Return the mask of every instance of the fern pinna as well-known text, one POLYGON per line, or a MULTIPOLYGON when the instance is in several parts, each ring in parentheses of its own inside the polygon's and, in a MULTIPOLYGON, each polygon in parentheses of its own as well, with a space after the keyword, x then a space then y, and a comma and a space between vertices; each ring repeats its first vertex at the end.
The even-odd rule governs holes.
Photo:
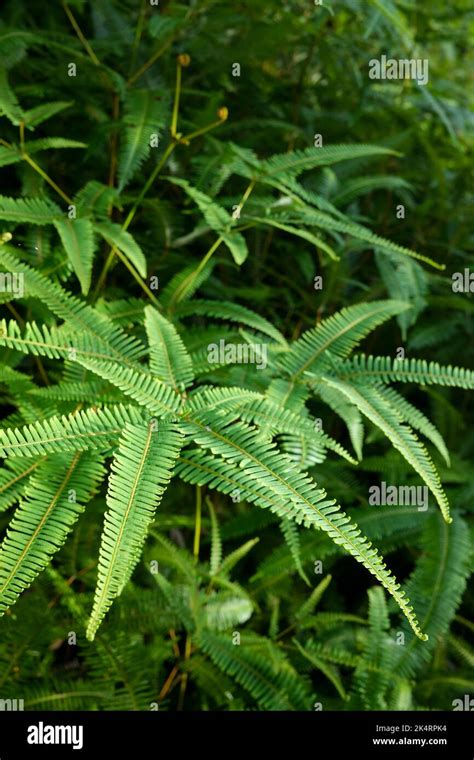
MULTIPOLYGON (((27 285, 27 297, 40 298, 58 321, 48 318, 43 325, 2 320, 0 342, 19 357, 23 354, 64 360, 64 374, 55 384, 40 388, 29 378, 17 389, 17 371, 7 365, 2 376, 18 409, 0 432, 0 454, 8 463, 2 473, 2 509, 20 500, 0 549, 0 609, 3 614, 46 567, 73 529, 75 522, 99 488, 111 459, 94 603, 86 632, 92 640, 114 599, 122 593, 135 568, 164 491, 173 477, 226 494, 238 491, 241 499, 268 510, 285 523, 289 521, 323 531, 375 577, 399 606, 417 638, 428 639, 407 596, 363 532, 300 464, 295 443, 311 448, 316 464, 324 460, 329 449, 355 465, 358 460, 319 427, 306 402, 318 396, 345 419, 357 457, 361 457, 364 418, 382 431, 432 492, 446 524, 451 522, 448 501, 433 461, 415 431, 425 436, 446 456, 443 440, 430 421, 389 385, 404 380, 424 386, 434 384, 474 388, 474 376, 466 370, 417 361, 352 355, 359 342, 382 323, 408 309, 404 302, 391 300, 364 303, 343 309, 290 343, 251 311, 220 303, 185 300, 187 307, 176 314, 172 292, 163 306, 145 306, 134 335, 129 334, 108 315, 83 302, 20 260, 7 242, 0 247, 0 262, 7 271, 23 274, 27 285), (197 345, 187 347, 183 322, 195 306, 196 310, 246 325, 240 332, 248 341, 258 337, 269 353, 265 388, 257 368, 247 368, 245 386, 235 382, 239 369, 236 364, 203 362, 202 347, 209 343, 213 330, 203 328, 197 345)), ((212 639, 203 635, 202 649, 212 647, 212 639)), ((176 278, 173 287, 179 289, 184 280, 176 278)), ((298 538, 286 530, 288 543, 298 538)))

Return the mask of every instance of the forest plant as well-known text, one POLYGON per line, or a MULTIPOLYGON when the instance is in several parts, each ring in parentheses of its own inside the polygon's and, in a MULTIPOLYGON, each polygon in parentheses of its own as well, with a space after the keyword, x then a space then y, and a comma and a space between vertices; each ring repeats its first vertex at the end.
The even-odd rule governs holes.
MULTIPOLYGON (((180 707, 191 678, 211 703, 239 708, 247 703, 231 694, 236 683, 263 709, 308 709, 315 702, 307 672, 317 670, 347 707, 404 710, 414 703, 413 676, 419 676, 417 699, 431 695, 434 683, 420 675, 440 643, 449 656, 472 665, 472 651, 463 639, 447 633, 465 587, 471 550, 468 528, 457 510, 452 514, 439 472, 418 433, 450 464, 447 444, 431 420, 392 386, 397 383, 473 389, 472 371, 436 361, 354 353, 362 341, 395 316, 405 338, 426 305, 428 275, 420 264, 443 271, 438 260, 372 231, 354 203, 381 187, 410 200, 411 184, 386 172, 366 174, 369 161, 399 161, 398 142, 310 145, 260 158, 260 151, 214 136, 228 125, 229 110, 221 104, 210 120, 182 118, 186 81, 194 62, 186 52, 173 57, 174 80, 161 78, 159 97, 150 69, 204 8, 175 6, 149 28, 163 45, 137 63, 146 14, 140 13, 133 43, 113 2, 106 11, 122 31, 122 50, 132 43, 132 67, 128 75, 107 39, 95 53, 74 17, 79 3, 62 4, 80 42, 17 29, 13 48, 8 28, 1 32, 0 112, 9 123, 0 144, 0 165, 22 180, 21 196, 0 196, 2 302, 14 318, 0 320, 0 344, 7 349, 0 376, 9 410, 0 430, 0 512, 16 506, 0 548, 0 612, 4 622, 6 663, 16 635, 21 646, 39 604, 26 591, 34 581, 38 596, 53 588, 74 623, 85 624, 88 641, 80 644, 88 672, 83 691, 72 686, 62 705, 143 709, 154 703, 156 689, 148 670, 155 675, 177 650, 180 658, 180 707), (302 272, 313 271, 308 249, 317 255, 319 270, 351 266, 354 252, 370 249, 391 298, 372 292, 366 300, 340 309, 291 335, 278 321, 222 294, 228 272, 259 261, 253 247, 257 235, 290 239, 302 272), (37 85, 15 89, 11 73, 31 47, 49 47, 63 61, 64 53, 90 68, 113 105, 114 117, 107 131, 111 160, 107 182, 79 169, 74 194, 65 191, 49 167, 60 168, 62 151, 97 150, 100 130, 65 138, 47 134, 72 104, 55 96, 27 109, 28 97, 38 95, 37 85), (246 647, 233 647, 228 629, 245 624, 258 608, 251 587, 274 588, 280 578, 296 572, 308 586, 307 560, 342 551, 364 566, 380 585, 368 591, 368 618, 346 612, 317 612, 333 581, 327 574, 291 614, 289 625, 279 630, 279 600, 270 595, 269 635, 245 630, 246 647), (351 509, 355 468, 416 474, 439 505, 439 514, 399 508, 392 513, 351 509), (59 573, 64 542, 75 552, 83 513, 103 521, 94 596, 88 608, 59 573), (196 496, 193 555, 160 532, 161 500, 182 492, 179 482, 193 485, 196 496), (263 508, 263 517, 247 511, 244 532, 251 538, 222 558, 222 532, 213 503, 216 493, 263 508), (247 589, 231 577, 236 565, 255 549, 259 529, 279 523, 285 544, 264 559, 247 589), (403 589, 372 544, 409 547, 414 536, 422 550, 414 572, 403 589), (365 419, 371 440, 381 432, 400 455, 380 461, 364 459, 365 419), (320 408, 344 421, 354 453, 349 453, 318 416, 320 408), (404 612, 408 645, 397 651, 388 615, 396 608, 404 612), (197 207, 200 217, 194 229, 177 237, 172 202, 188 215, 197 207), (199 553, 203 492, 209 511, 210 558, 204 563, 199 553), (158 228, 166 253, 158 290, 156 259, 146 235, 158 228), (132 582, 151 546, 151 576, 156 589, 132 582), (211 235, 210 246, 197 264, 189 247, 211 235), (137 612, 135 637, 127 629, 127 609, 137 612), (126 270, 145 298, 130 297, 126 270), (291 634, 291 658, 279 645, 286 632, 291 634), (166 198, 149 198, 158 178, 166 198), (45 124, 46 136, 29 140, 31 133, 45 124), (192 156, 188 173, 182 169, 187 150, 192 156), (153 167, 144 184, 139 176, 144 167, 153 167), (213 297, 195 297, 207 285, 213 297), (145 645, 151 626, 155 648, 145 645), (196 149, 204 138, 211 153, 196 149), (180 652, 175 631, 185 636, 180 652), (101 263, 99 244, 109 247, 101 263), (140 218, 137 233, 128 230, 140 218)), ((87 92, 88 105, 100 124, 104 93, 87 92)), ((158 694, 160 704, 176 683, 175 666, 158 694)), ((370 21, 376 30, 388 19, 383 3, 370 21)), ((408 34, 401 15, 389 14, 399 36, 408 34)), ((51 694, 31 694, 31 704, 50 705, 51 694)), ((60 626, 55 601, 49 601, 51 626, 60 626)))

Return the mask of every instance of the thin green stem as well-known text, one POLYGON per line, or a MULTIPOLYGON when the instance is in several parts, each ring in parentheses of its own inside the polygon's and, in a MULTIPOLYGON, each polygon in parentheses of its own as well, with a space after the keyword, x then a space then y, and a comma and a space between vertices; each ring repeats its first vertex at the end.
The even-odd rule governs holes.
POLYGON ((101 65, 99 60, 81 30, 78 23, 75 18, 67 3, 63 0, 62 4, 65 11, 68 17, 70 22, 87 53, 96 66, 100 66, 101 65))
POLYGON ((175 138, 177 133, 177 123, 178 119, 179 105, 181 86, 181 72, 182 68, 179 58, 177 62, 176 77, 175 94, 173 108, 171 126, 171 134, 172 138, 175 138))
POLYGON ((193 547, 193 554, 195 563, 197 563, 199 559, 200 541, 201 534, 202 516, 202 492, 200 486, 196 486, 196 493, 195 516, 195 527, 193 547))
POLYGON ((59 187, 39 165, 30 157, 27 153, 23 152, 22 157, 48 184, 69 204, 73 203, 72 199, 59 187))

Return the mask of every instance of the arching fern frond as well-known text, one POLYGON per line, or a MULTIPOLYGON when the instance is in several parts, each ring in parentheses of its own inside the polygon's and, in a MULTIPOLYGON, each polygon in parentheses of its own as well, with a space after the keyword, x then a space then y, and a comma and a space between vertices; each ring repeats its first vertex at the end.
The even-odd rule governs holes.
POLYGON ((87 630, 87 639, 93 639, 100 624, 113 601, 122 591, 140 557, 142 547, 152 518, 171 477, 181 443, 181 435, 176 428, 163 425, 156 430, 152 424, 133 425, 126 424, 112 466, 107 495, 108 510, 106 514, 99 557, 98 579, 93 608, 87 630))
POLYGON ((40 465, 32 476, 24 499, 15 514, 0 548, 0 616, 16 601, 20 594, 48 564, 52 556, 62 545, 84 507, 96 490, 105 473, 101 460, 80 452, 64 456, 58 455, 40 465))

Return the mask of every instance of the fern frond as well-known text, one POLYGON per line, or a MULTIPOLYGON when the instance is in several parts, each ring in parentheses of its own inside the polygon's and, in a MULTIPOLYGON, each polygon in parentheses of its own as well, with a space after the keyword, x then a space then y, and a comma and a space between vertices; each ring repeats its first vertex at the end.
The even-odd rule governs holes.
POLYGON ((116 405, 110 408, 81 410, 68 415, 56 416, 17 428, 0 429, 0 457, 35 457, 53 453, 73 451, 83 451, 89 448, 108 449, 119 436, 124 425, 129 422, 137 423, 144 418, 136 406, 116 405))
POLYGON ((106 380, 118 388, 126 395, 134 399, 139 405, 147 408, 151 413, 159 416, 176 414, 183 404, 183 398, 174 390, 149 373, 125 367, 121 367, 114 362, 109 362, 98 360, 87 359, 79 354, 76 358, 77 363, 106 380))
POLYGON ((213 633, 209 631, 202 631, 199 637, 200 647, 221 670, 232 677, 239 684, 252 695, 260 707, 267 710, 307 710, 310 703, 310 697, 305 683, 292 668, 287 667, 283 668, 272 667, 271 660, 262 653, 254 652, 249 646, 245 646, 245 641, 239 646, 234 646, 230 637, 213 633))
POLYGON ((68 293, 37 270, 29 266, 13 255, 8 245, 1 245, 0 250, 0 263, 10 272, 24 273, 28 295, 33 295, 41 299, 55 315, 65 321, 67 331, 75 331, 92 335, 108 352, 109 357, 126 364, 134 364, 134 360, 143 355, 146 351, 145 347, 135 338, 130 337, 119 327, 113 324, 107 317, 68 293))
POLYGON ((379 380, 386 383, 391 382, 405 382, 418 383, 422 385, 437 385, 451 387, 457 387, 471 390, 474 389, 474 372, 464 368, 454 367, 450 365, 444 366, 434 361, 428 362, 422 359, 410 358, 403 359, 388 357, 358 355, 349 360, 341 363, 337 373, 344 379, 360 381, 369 380, 379 380))
MULTIPOLYGON (((208 420, 204 414, 200 419, 194 418, 192 422, 182 422, 183 429, 191 432, 196 442, 221 457, 226 469, 226 474, 223 478, 218 468, 199 475, 200 484, 208 483, 225 493, 231 493, 229 477, 238 483, 245 498, 280 515, 317 528, 327 533, 336 544, 341 546, 373 574, 395 599, 409 620, 416 635, 425 638, 419 627, 412 609, 399 586, 375 550, 348 516, 340 510, 333 500, 327 500, 325 490, 317 489, 315 483, 295 467, 289 458, 276 450, 275 445, 256 438, 254 429, 242 423, 236 424, 223 415, 220 419, 208 420)), ((180 476, 195 478, 195 474, 189 466, 187 472, 181 469, 180 476)))
POLYGON ((126 424, 112 465, 107 494, 108 511, 105 518, 99 557, 98 578, 93 607, 87 630, 87 639, 93 640, 101 622, 115 598, 119 596, 128 581, 139 558, 148 528, 171 476, 176 458, 180 451, 181 436, 175 428, 163 426, 156 432, 151 425, 136 425, 126 424))
POLYGON ((55 552, 61 547, 87 502, 96 491, 105 471, 99 459, 79 452, 66 456, 58 456, 41 464, 32 476, 24 499, 16 511, 0 549, 0 616, 8 609, 46 566, 55 552))
POLYGON ((281 175, 297 176, 302 172, 318 167, 332 165, 341 161, 354 159, 366 156, 387 155, 398 155, 393 150, 373 145, 359 144, 343 144, 325 147, 309 147, 303 150, 295 151, 274 155, 260 163, 259 172, 267 176, 275 177, 281 175))
POLYGON ((0 196, 0 219, 19 224, 28 223, 38 225, 44 225, 53 223, 63 217, 63 213, 59 207, 49 200, 37 198, 11 198, 4 196, 0 196))
POLYGON ((5 511, 19 500, 28 484, 30 477, 39 466, 42 460, 35 461, 33 463, 11 458, 7 460, 4 465, 0 470, 0 512, 5 511))
POLYGON ((209 226, 218 234, 229 249, 237 265, 243 264, 248 255, 248 251, 245 239, 239 232, 231 231, 235 221, 228 212, 214 200, 199 190, 191 186, 186 180, 173 177, 168 177, 169 181, 183 188, 188 195, 195 201, 209 226))
POLYGON ((443 457, 447 465, 450 466, 450 457, 444 439, 436 428, 426 416, 416 407, 410 403, 393 388, 378 386, 376 391, 390 403, 410 426, 421 433, 433 443, 443 457))
POLYGON ((124 124, 118 162, 119 192, 128 184, 150 153, 151 147, 151 138, 153 134, 159 135, 164 123, 166 115, 166 108, 163 102, 149 89, 130 90, 126 93, 124 124))
POLYGON ((71 265, 79 280, 83 295, 87 295, 90 287, 94 252, 95 248, 93 229, 92 223, 86 219, 70 219, 66 218, 61 220, 57 220, 53 223, 59 235, 71 265))
POLYGON ((175 310, 176 316, 181 317, 200 315, 204 315, 230 321, 235 322, 249 326, 275 340, 286 348, 287 343, 283 335, 267 320, 246 307, 231 302, 223 301, 211 301, 199 299, 195 299, 189 302, 180 304, 175 310))
POLYGON ((145 311, 145 327, 147 334, 150 352, 150 370, 160 380, 178 391, 182 391, 192 383, 194 379, 192 364, 190 357, 181 338, 172 322, 167 319, 151 306, 146 306, 145 311))
POLYGON ((97 232, 112 246, 114 246, 123 253, 136 269, 142 278, 146 278, 147 272, 147 265, 145 257, 140 247, 130 233, 119 225, 114 223, 107 219, 105 219, 100 222, 94 222, 93 229, 97 232))
POLYGON ((24 117, 24 113, 19 104, 15 94, 9 85, 7 72, 3 65, 0 68, 0 116, 5 115, 13 125, 18 126, 24 117))
POLYGON ((378 388, 372 385, 363 385, 359 383, 350 385, 342 381, 325 377, 324 381, 331 387, 338 391, 352 403, 356 405, 363 414, 387 436, 393 445, 420 476, 435 497, 439 505, 444 518, 448 523, 453 521, 449 515, 449 504, 445 493, 441 485, 439 475, 427 451, 408 425, 404 424, 404 415, 397 411, 396 404, 392 396, 393 405, 386 400, 378 388))
POLYGON ((320 323, 317 327, 306 331, 300 339, 293 343, 289 351, 279 357, 278 364, 291 375, 292 379, 304 377, 305 373, 312 372, 328 363, 327 352, 342 358, 348 356, 355 346, 373 330, 388 319, 410 307, 403 302, 386 300, 359 304, 345 308, 320 323))

